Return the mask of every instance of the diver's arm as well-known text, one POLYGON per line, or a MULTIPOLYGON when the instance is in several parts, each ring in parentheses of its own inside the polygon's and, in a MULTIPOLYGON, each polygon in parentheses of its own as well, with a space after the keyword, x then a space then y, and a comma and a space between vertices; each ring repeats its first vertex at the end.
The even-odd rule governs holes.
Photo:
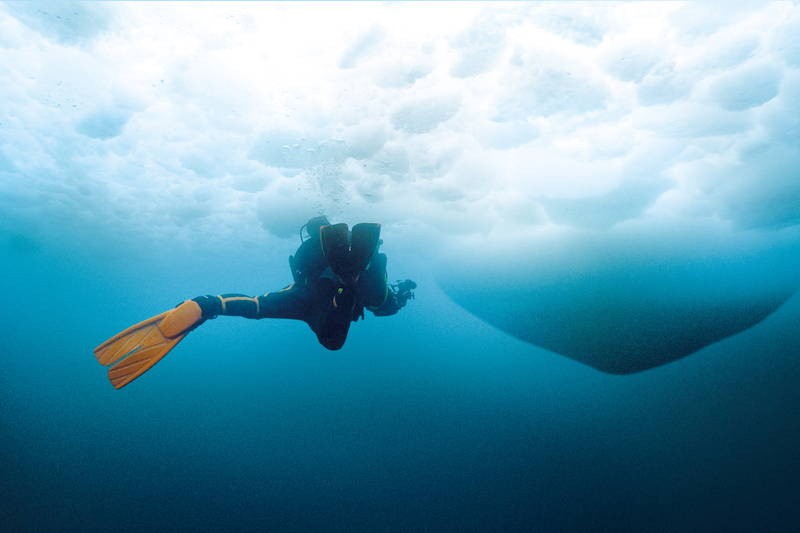
POLYGON ((366 307, 376 316, 387 316, 395 314, 406 305, 407 301, 414 298, 414 294, 412 291, 417 287, 416 283, 410 280, 406 280, 387 287, 386 297, 384 301, 380 306, 374 307, 366 307))
POLYGON ((376 316, 389 316, 397 313, 402 307, 398 302, 390 289, 387 294, 387 297, 383 304, 377 307, 368 307, 366 308, 376 316))
POLYGON ((408 279, 389 286, 387 280, 387 258, 385 254, 376 252, 373 257, 367 269, 362 274, 359 280, 359 288, 364 306, 376 316, 387 316, 395 314, 414 296, 412 290, 416 288, 416 283, 408 279))

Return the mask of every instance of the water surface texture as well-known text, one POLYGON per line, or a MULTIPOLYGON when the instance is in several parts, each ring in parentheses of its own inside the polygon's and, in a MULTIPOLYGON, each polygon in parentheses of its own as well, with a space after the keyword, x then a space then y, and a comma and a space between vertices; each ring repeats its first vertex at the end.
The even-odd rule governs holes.
POLYGON ((792 2, 456 3, 122 3, 7 2, 0 5, 0 495, 0 531, 797 531, 800 526, 800 414, 800 59, 800 5, 792 2), (113 388, 91 350, 112 335, 196 295, 235 292, 260 295, 291 282, 287 259, 300 243, 300 225, 323 212, 334 222, 381 222, 390 280, 413 278, 417 297, 396 316, 358 321, 342 351, 326 351, 303 322, 222 317, 202 325, 150 371, 120 391, 113 388))

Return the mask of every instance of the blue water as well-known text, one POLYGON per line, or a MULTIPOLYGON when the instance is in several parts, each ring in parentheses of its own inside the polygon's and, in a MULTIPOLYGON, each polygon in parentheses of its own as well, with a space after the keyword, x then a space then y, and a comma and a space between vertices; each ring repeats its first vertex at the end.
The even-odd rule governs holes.
POLYGON ((214 531, 303 532, 800 531, 800 175, 800 3, 706 2, 317 3, 73 2, 0 2, 0 533, 214 531), (230 292, 260 294, 285 287, 300 224, 322 211, 336 222, 381 222, 391 278, 417 281, 417 298, 398 315, 356 323, 343 350, 327 352, 304 323, 220 317, 193 331, 162 362, 122 390, 114 390, 91 351, 115 333, 194 296, 230 292))
POLYGON ((19 238, 5 240, 0 280, 3 366, 0 375, 0 520, 2 531, 707 531, 792 531, 798 522, 800 359, 800 297, 796 296, 758 326, 673 363, 630 376, 612 376, 515 339, 479 321, 449 300, 426 271, 398 271, 413 264, 395 256, 393 276, 414 276, 420 284, 416 300, 398 316, 358 322, 341 352, 324 351, 303 323, 221 317, 198 328, 152 370, 121 391, 112 388, 91 349, 121 329, 197 294, 231 291, 257 292, 278 288, 289 280, 284 260, 295 244, 237 259, 210 249, 179 248, 172 253, 96 253, 91 245, 35 246, 19 238))

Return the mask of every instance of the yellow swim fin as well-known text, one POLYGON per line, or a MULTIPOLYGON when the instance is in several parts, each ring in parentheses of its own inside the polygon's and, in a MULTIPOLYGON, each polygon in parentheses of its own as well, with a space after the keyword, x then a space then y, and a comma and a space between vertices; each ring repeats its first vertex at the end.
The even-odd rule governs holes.
POLYGON ((202 321, 202 312, 200 306, 192 300, 187 300, 175 308, 132 326, 111 338, 96 348, 94 353, 99 362, 106 366, 114 364, 107 373, 113 386, 118 389, 128 384, 152 367, 183 339, 193 327, 202 321))

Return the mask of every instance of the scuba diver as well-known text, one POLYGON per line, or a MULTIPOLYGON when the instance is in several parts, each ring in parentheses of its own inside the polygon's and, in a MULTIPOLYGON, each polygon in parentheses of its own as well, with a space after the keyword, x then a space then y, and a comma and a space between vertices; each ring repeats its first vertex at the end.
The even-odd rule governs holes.
POLYGON ((380 244, 380 224, 358 223, 350 231, 344 223, 332 225, 325 216, 311 218, 301 229, 301 245, 289 261, 293 283, 277 292, 268 292, 260 296, 250 296, 239 294, 206 295, 187 300, 172 309, 133 326, 118 334, 96 348, 94 352, 101 365, 113 365, 108 373, 113 386, 119 389, 132 381, 157 363, 191 331, 207 320, 222 315, 259 319, 264 318, 285 318, 306 321, 324 348, 336 351, 343 346, 352 322, 364 317, 365 308, 378 317, 396 314, 414 296, 415 282, 408 280, 388 285, 386 270, 387 256, 378 251, 380 244))

